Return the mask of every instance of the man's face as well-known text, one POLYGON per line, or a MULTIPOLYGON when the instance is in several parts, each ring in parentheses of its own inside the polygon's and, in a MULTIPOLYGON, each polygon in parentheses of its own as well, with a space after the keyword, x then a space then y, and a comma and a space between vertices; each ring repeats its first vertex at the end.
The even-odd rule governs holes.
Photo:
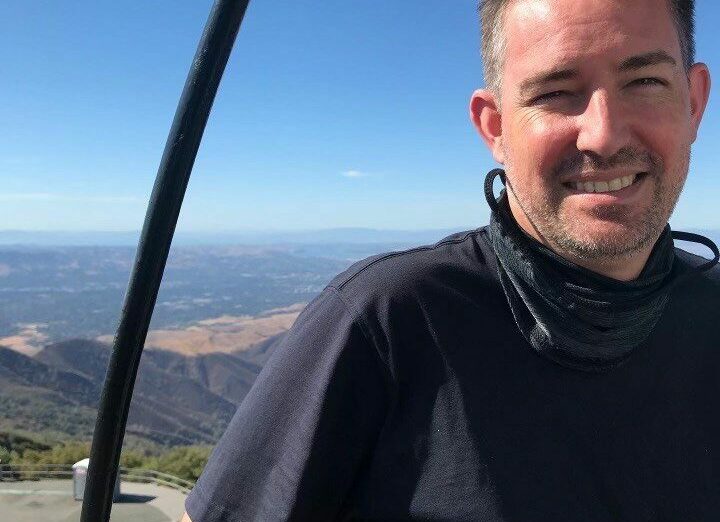
POLYGON ((494 154, 505 165, 510 186, 510 205, 519 224, 553 246, 575 258, 600 259, 629 255, 652 246, 669 218, 687 176, 690 148, 696 133, 703 107, 694 107, 675 26, 666 0, 515 0, 509 4, 505 20, 506 47, 500 108, 502 133, 494 154))

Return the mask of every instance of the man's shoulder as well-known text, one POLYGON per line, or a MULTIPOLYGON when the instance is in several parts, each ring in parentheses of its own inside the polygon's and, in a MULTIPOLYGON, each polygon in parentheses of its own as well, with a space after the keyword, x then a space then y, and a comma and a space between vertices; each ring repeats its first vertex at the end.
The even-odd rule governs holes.
MULTIPOLYGON (((708 262, 708 259, 702 256, 689 252, 677 247, 675 247, 676 256, 686 268, 691 270, 699 267, 708 262)), ((699 273, 700 276, 706 281, 712 284, 720 287, 720 264, 717 264, 710 269, 699 273)))
POLYGON ((716 309, 716 306, 720 304, 720 265, 716 265, 708 270, 700 271, 697 269, 708 262, 707 258, 686 251, 675 247, 676 257, 682 265, 684 271, 695 271, 684 284, 680 285, 675 293, 676 298, 687 301, 686 306, 691 304, 699 306, 703 310, 708 311, 716 309))
POLYGON ((490 253, 489 246, 485 237, 487 233, 485 226, 477 229, 462 231, 452 234, 433 244, 424 245, 404 250, 387 252, 369 257, 355 263, 335 277, 328 285, 346 299, 360 305, 379 298, 400 300, 416 294, 419 289, 435 286, 450 286, 462 284, 466 279, 487 276, 490 253))

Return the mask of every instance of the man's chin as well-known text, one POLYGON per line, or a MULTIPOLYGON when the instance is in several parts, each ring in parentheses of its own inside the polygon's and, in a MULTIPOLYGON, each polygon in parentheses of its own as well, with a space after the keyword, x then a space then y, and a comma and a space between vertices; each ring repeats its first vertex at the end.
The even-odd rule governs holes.
POLYGON ((629 226, 625 223, 610 222, 590 223, 581 229, 568 230, 558 235, 552 240, 561 250, 577 258, 598 260, 607 259, 616 259, 631 256, 647 249, 653 245, 659 236, 662 230, 650 230, 646 223, 633 226, 629 226))

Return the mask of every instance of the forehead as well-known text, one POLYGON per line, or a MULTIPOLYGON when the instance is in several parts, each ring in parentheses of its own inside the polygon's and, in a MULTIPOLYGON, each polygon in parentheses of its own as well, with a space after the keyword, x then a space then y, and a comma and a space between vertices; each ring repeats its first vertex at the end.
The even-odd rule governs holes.
POLYGON ((510 2, 505 13, 504 26, 506 41, 505 74, 511 76, 536 73, 538 69, 549 69, 555 66, 601 66, 604 62, 611 66, 621 62, 626 57, 662 49, 680 61, 680 50, 678 37, 667 0, 515 0, 510 2))

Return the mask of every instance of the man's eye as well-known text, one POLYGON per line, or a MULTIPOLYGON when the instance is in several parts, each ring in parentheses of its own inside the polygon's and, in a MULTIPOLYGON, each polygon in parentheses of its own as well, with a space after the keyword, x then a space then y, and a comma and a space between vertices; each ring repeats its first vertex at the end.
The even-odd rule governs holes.
POLYGON ((651 78, 641 78, 633 81, 630 85, 633 85, 646 87, 659 86, 664 86, 668 83, 658 78, 654 78, 650 77, 651 78))
POLYGON ((554 91, 540 95, 536 97, 531 101, 534 103, 539 103, 548 102, 555 99, 561 98, 569 94, 567 91, 563 91, 554 91))

